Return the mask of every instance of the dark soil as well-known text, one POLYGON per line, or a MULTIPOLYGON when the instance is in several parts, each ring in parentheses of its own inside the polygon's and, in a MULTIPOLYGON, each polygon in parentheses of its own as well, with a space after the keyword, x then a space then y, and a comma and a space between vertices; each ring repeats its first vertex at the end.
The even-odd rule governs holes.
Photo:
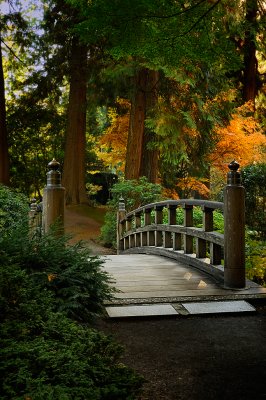
MULTIPOLYGON (((122 319, 118 320, 104 319, 97 322, 96 327, 106 333, 114 336, 119 342, 125 346, 124 363, 143 375, 146 380, 141 400, 266 400, 266 307, 265 303, 256 304, 257 313, 248 315, 182 316, 168 318, 122 319)), ((112 254, 111 250, 103 247, 98 241, 100 230, 101 222, 89 217, 76 208, 68 208, 66 215, 66 231, 74 233, 73 241, 84 239, 94 254, 112 254)))
POLYGON ((266 308, 259 309, 256 315, 200 316, 130 320, 106 320, 98 323, 98 328, 108 334, 112 334, 125 348, 124 363, 137 371, 146 378, 146 382, 141 400, 250 400, 266 399, 266 357, 265 338, 266 326, 265 322, 266 308))

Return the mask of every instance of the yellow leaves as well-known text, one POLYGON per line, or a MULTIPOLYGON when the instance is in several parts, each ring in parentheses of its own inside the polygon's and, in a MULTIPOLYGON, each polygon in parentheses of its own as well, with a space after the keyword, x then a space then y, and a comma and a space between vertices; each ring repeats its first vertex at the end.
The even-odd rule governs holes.
POLYGON ((169 199, 178 200, 179 198, 179 197, 175 190, 173 189, 168 188, 164 188, 162 194, 164 198, 169 199))
POLYGON ((205 184, 204 182, 207 182, 207 179, 203 178, 202 179, 188 176, 189 177, 182 178, 178 180, 177 185, 178 188, 185 192, 186 197, 191 197, 193 194, 193 192, 198 192, 199 195, 206 198, 209 196, 209 189, 205 184))
POLYGON ((120 116, 115 108, 111 108, 108 113, 108 115, 111 125, 107 128, 105 132, 99 141, 100 150, 97 155, 106 165, 121 171, 124 171, 126 155, 127 139, 129 127, 129 114, 130 104, 127 100, 123 99, 117 99, 117 103, 119 107, 126 111, 120 116))
POLYGON ((262 132, 255 118, 251 115, 252 107, 251 103, 246 103, 246 104, 238 108, 232 116, 232 119, 226 127, 216 127, 216 132, 218 140, 214 151, 210 154, 209 159, 214 167, 215 167, 222 171, 227 171, 227 164, 233 159, 237 159, 241 166, 244 166, 256 162, 262 161, 265 156, 266 137, 262 132))
POLYGON ((56 280, 57 275, 52 273, 50 275, 49 273, 47 277, 49 282, 52 282, 55 278, 56 280))

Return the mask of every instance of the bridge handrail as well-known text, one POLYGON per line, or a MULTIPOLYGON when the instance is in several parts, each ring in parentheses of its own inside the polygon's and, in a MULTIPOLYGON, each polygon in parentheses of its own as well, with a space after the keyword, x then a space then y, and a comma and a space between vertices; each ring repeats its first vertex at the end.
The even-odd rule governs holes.
MULTIPOLYGON (((194 199, 186 199, 172 200, 167 200, 162 201, 158 202, 152 203, 147 204, 127 213, 126 214, 124 220, 125 220, 130 217, 136 215, 134 214, 145 212, 145 210, 155 209, 155 207, 162 207, 164 208, 172 206, 182 206, 186 205, 197 206, 203 208, 208 208, 211 210, 215 210, 219 209, 219 210, 223 211, 224 207, 224 203, 220 202, 204 200, 194 199)), ((123 223, 123 219, 119 221, 123 223)))
POLYGON ((219 279, 223 279, 225 287, 240 288, 245 287, 245 250, 244 189, 240 181, 239 164, 233 160, 228 166, 230 170, 227 175, 227 184, 224 191, 224 203, 212 201, 192 199, 166 200, 145 205, 126 213, 124 200, 120 199, 119 206, 117 232, 117 252, 137 253, 146 253, 163 255, 180 260, 214 275, 219 279), (224 235, 214 231, 213 213, 216 209, 224 213, 224 235), (203 228, 197 228, 193 226, 193 207, 201 207, 203 214, 202 222, 203 228), (181 207, 184 211, 184 220, 183 225, 176 225, 176 210, 181 207), (164 208, 168 209, 168 224, 163 224, 163 212, 164 208), (151 221, 152 211, 154 211, 155 222, 151 221), (222 258, 224 262, 224 275, 222 272, 222 258))

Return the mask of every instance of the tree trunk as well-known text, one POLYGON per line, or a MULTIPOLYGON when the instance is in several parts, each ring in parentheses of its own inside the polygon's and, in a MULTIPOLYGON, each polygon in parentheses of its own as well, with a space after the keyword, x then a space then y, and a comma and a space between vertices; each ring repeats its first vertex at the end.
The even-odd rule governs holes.
POLYGON ((87 81, 86 77, 87 69, 87 47, 79 43, 77 39, 73 39, 70 63, 70 87, 68 113, 68 122, 66 134, 64 165, 62 183, 66 190, 66 204, 78 204, 87 202, 87 198, 85 186, 85 160, 86 138, 86 101, 87 81))
MULTIPOLYGON (((142 154, 140 172, 140 176, 146 176, 149 182, 156 183, 158 174, 158 158, 159 154, 157 149, 150 149, 149 146, 150 142, 153 140, 153 136, 151 130, 145 126, 144 131, 144 137, 142 149, 142 154)), ((159 73, 156 71, 147 70, 146 91, 146 115, 156 106, 158 98, 157 97, 157 86, 159 77, 159 73)))
POLYGON ((6 113, 5 98, 4 76, 3 69, 2 54, 1 45, 0 41, 0 183, 6 185, 10 185, 9 166, 8 141, 7 138, 6 113))
POLYGON ((127 145, 127 149, 125 171, 125 179, 138 179, 140 176, 140 170, 143 142, 146 111, 146 97, 145 93, 146 85, 146 69, 141 69, 136 75, 134 79, 134 91, 131 102, 130 120, 129 127, 129 131, 127 145))
POLYGON ((258 7, 257 0, 246 0, 246 18, 247 28, 245 33, 244 50, 244 70, 243 85, 243 98, 244 102, 251 101, 255 107, 255 99, 257 92, 258 63, 256 56, 256 33, 257 17, 258 7))
POLYGON ((141 68, 136 75, 134 84, 135 88, 131 103, 130 123, 127 147, 125 174, 125 179, 137 179, 142 176, 146 176, 150 182, 155 182, 157 177, 158 165, 158 154, 157 150, 153 150, 146 148, 151 140, 151 133, 145 126, 145 121, 147 114, 155 105, 157 100, 156 93, 156 86, 158 79, 158 73, 145 68, 141 68))

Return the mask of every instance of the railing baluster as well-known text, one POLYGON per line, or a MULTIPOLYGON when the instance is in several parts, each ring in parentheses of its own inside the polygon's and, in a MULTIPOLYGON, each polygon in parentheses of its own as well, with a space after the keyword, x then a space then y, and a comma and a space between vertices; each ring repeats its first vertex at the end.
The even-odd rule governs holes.
MULTIPOLYGON (((141 212, 137 212, 134 214, 135 218, 135 226, 136 230, 141 227, 141 212)), ((140 247, 141 245, 141 234, 138 232, 136 232, 135 235, 135 247, 140 247)))
MULTIPOLYGON (((207 232, 213 231, 213 209, 210 208, 205 206, 202 206, 203 216, 203 229, 206 233, 207 232)), ((207 243, 205 239, 200 238, 196 238, 196 257, 199 258, 206 258, 207 252, 207 243)))
MULTIPOLYGON (((183 206, 184 210, 184 225, 185 227, 189 227, 193 226, 193 206, 191 205, 186 204, 183 206)), ((184 239, 184 253, 187 254, 192 254, 193 252, 193 237, 189 235, 185 234, 184 239)))
MULTIPOLYGON (((155 224, 158 225, 163 223, 163 206, 155 206, 155 224)), ((156 230, 155 235, 155 246, 157 247, 161 247, 163 244, 163 235, 162 231, 160 231, 156 230)))
MULTIPOLYGON (((168 205, 168 224, 171 225, 175 225, 176 223, 176 210, 177 206, 175 205, 168 205)), ((172 235, 171 231, 165 231, 164 238, 164 247, 166 248, 170 248, 174 247, 172 237, 172 235)))
POLYGON ((214 243, 210 243, 210 263, 213 265, 219 265, 221 264, 222 254, 221 250, 221 246, 214 243))

